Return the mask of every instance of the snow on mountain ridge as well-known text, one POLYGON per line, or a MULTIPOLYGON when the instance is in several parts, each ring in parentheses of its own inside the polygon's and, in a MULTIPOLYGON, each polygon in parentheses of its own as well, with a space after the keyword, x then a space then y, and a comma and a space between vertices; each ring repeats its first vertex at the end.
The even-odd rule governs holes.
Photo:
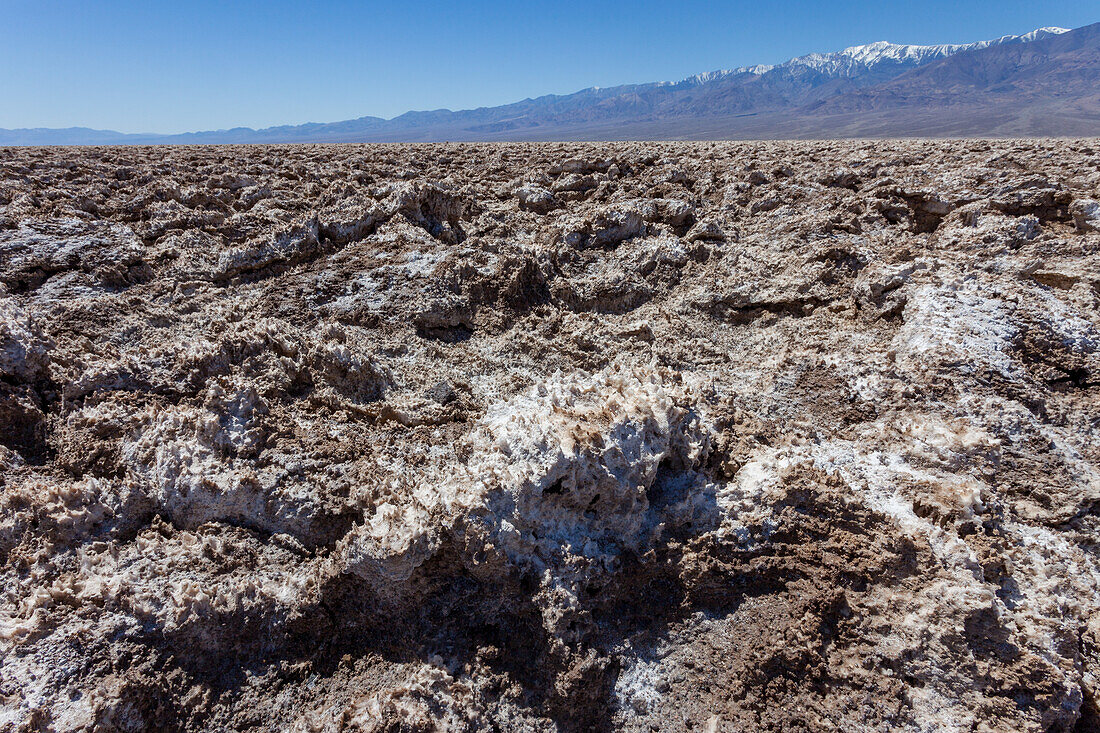
POLYGON ((897 44, 886 41, 880 41, 849 47, 837 52, 813 53, 793 58, 780 64, 770 65, 763 64, 701 73, 685 79, 681 83, 703 84, 733 75, 748 74, 759 76, 777 70, 805 68, 832 75, 844 75, 872 68, 880 63, 897 63, 917 65, 965 51, 974 50, 1007 43, 1028 42, 1068 32, 1069 28, 1043 27, 1021 35, 1006 35, 999 38, 966 44, 945 44, 931 45, 897 44))
MULTIPOLYGON (((847 48, 837 53, 821 55, 826 59, 845 56, 865 65, 870 66, 883 61, 913 60, 922 63, 928 60, 947 56, 966 51, 1015 42, 1030 42, 1054 35, 1068 32, 1068 29, 1053 27, 1043 27, 1022 35, 1006 35, 996 39, 966 44, 950 44, 928 45, 898 44, 882 41, 847 48)), ((791 64, 810 57, 802 57, 787 63, 791 64)))

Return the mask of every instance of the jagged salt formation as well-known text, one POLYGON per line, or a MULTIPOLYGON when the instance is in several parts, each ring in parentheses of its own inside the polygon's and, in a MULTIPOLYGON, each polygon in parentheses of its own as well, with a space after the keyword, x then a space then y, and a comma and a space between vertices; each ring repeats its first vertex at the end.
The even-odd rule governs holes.
POLYGON ((1100 692, 1100 423, 1100 150, 1094 140, 1018 142, 781 143, 22 150, 0 152, 0 730, 646 730, 1087 731, 1097 727, 1100 692))

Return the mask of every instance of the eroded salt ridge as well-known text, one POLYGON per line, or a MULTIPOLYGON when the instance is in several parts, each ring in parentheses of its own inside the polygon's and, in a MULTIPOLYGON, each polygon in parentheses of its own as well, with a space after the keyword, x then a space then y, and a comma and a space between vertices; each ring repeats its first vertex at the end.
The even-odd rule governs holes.
POLYGON ((1090 141, 1011 142, 355 146, 0 151, 0 656, 0 730, 728 730, 1085 731, 1097 728, 1100 693, 1100 422, 1100 148, 1090 141))

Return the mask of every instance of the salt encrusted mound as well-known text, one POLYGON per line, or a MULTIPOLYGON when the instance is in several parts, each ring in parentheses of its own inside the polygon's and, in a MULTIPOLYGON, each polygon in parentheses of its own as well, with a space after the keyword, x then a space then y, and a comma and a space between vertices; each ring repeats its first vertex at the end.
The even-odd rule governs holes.
POLYGON ((0 730, 456 730, 1092 731, 1100 726, 1100 226, 1100 149, 1093 140, 1024 142, 671 144, 0 150, 0 730))
POLYGON ((0 375, 7 379, 23 381, 35 380, 43 374, 48 364, 48 345, 26 312, 14 299, 4 298, 0 303, 0 375))
POLYGON ((694 520, 697 530, 713 522, 714 487, 700 471, 710 448, 707 429, 681 384, 665 384, 675 376, 666 369, 654 367, 604 371, 594 376, 558 374, 507 402, 492 405, 446 462, 403 480, 402 490, 378 505, 348 546, 347 570, 364 577, 404 581, 450 536, 461 536, 470 564, 493 563, 511 565, 572 587, 591 574, 611 572, 623 552, 642 553, 665 532, 694 520))

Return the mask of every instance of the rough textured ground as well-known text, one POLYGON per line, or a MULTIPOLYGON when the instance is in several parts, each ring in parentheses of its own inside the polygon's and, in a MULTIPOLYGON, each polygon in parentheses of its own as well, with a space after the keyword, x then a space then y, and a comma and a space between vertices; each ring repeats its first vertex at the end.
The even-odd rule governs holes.
POLYGON ((0 730, 457 730, 1096 731, 1100 657, 1100 141, 61 149, 0 149, 0 730))

